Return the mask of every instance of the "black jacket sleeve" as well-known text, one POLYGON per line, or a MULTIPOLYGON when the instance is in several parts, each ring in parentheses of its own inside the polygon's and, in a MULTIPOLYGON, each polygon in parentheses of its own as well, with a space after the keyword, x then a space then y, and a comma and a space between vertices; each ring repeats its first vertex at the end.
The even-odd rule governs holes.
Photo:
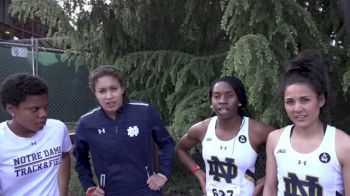
POLYGON ((85 191, 90 187, 92 186, 96 186, 96 185, 93 181, 93 176, 91 168, 89 153, 89 146, 84 136, 84 128, 83 124, 82 119, 80 119, 77 126, 75 130, 75 141, 73 155, 74 155, 76 160, 75 165, 75 169, 78 175, 80 182, 82 186, 85 191))
POLYGON ((165 127, 159 115, 156 110, 152 107, 150 105, 149 109, 149 113, 152 131, 152 136, 154 141, 157 145, 159 149, 159 172, 169 178, 171 174, 172 165, 173 163, 174 153, 175 143, 173 139, 165 127))

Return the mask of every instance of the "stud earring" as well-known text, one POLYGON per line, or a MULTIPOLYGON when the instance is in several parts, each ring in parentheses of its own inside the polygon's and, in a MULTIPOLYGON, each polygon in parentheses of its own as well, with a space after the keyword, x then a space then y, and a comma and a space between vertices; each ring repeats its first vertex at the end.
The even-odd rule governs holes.
POLYGON ((240 103, 239 102, 238 107, 241 107, 243 105, 240 103))
POLYGON ((10 113, 12 117, 14 117, 14 113, 10 113))

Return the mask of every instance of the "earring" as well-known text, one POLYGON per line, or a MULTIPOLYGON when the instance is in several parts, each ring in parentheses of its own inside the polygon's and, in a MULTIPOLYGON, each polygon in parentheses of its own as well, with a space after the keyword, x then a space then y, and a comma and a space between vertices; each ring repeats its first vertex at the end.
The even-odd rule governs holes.
POLYGON ((238 107, 241 107, 243 105, 240 103, 239 102, 238 107))
POLYGON ((14 113, 10 113, 12 117, 14 117, 14 113))

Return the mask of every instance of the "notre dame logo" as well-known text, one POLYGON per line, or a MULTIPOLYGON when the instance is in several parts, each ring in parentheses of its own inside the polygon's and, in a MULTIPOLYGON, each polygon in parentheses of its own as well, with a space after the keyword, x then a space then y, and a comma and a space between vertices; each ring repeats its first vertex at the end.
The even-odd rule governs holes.
POLYGON ((225 179, 227 183, 231 183, 233 178, 234 179, 237 175, 237 167, 234 163, 234 159, 226 158, 224 162, 219 161, 218 157, 212 155, 211 160, 208 160, 209 168, 209 175, 213 175, 214 177, 212 178, 216 181, 220 182, 220 178, 224 178, 225 179))
POLYGON ((318 177, 306 176, 306 180, 300 180, 295 173, 288 173, 288 177, 284 177, 285 187, 285 191, 284 196, 297 196, 295 195, 302 196, 323 196, 323 190, 318 181, 318 177))

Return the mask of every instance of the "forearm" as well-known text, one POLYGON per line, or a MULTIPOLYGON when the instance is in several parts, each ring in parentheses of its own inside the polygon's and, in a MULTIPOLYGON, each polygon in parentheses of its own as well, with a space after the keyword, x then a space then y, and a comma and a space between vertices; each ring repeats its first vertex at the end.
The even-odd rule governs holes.
POLYGON ((159 162, 159 172, 167 177, 167 178, 170 177, 171 173, 172 166, 174 158, 174 155, 175 143, 170 136, 167 141, 164 145, 160 145, 159 148, 160 159, 159 162))
POLYGON ((60 192, 60 196, 67 196, 68 194, 69 183, 70 177, 70 170, 71 166, 70 157, 70 153, 68 152, 62 154, 62 158, 59 170, 58 179, 59 188, 60 192))
POLYGON ((192 172, 192 168, 197 165, 199 164, 191 157, 191 156, 188 151, 181 149, 177 149, 176 152, 176 154, 179 160, 188 170, 192 172))

